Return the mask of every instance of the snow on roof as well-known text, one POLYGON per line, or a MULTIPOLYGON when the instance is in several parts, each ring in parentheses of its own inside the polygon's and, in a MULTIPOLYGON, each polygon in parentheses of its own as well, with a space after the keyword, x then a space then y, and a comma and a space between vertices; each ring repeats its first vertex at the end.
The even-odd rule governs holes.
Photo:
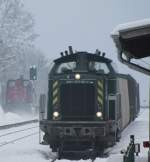
POLYGON ((123 31, 135 28, 138 28, 146 26, 150 26, 150 19, 142 19, 144 20, 139 20, 126 23, 118 25, 117 27, 116 25, 116 28, 113 28, 115 29, 111 32, 111 36, 118 36, 120 31, 123 31))

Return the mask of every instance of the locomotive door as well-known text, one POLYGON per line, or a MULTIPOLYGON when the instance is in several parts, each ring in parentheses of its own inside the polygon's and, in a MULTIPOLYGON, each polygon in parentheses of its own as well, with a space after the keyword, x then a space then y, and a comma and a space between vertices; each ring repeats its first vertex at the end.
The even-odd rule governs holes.
POLYGON ((111 78, 113 79, 108 79, 108 120, 116 120, 114 121, 118 120, 117 121, 120 119, 121 115, 121 109, 120 111, 121 105, 121 96, 119 92, 118 94, 119 90, 118 79, 116 78, 111 78))
POLYGON ((116 95, 112 95, 108 97, 108 119, 111 120, 116 120, 116 95))
POLYGON ((121 116, 121 108, 120 110, 121 104, 121 97, 120 93, 116 93, 118 94, 112 96, 112 95, 108 97, 108 119, 111 120, 119 120, 121 116))

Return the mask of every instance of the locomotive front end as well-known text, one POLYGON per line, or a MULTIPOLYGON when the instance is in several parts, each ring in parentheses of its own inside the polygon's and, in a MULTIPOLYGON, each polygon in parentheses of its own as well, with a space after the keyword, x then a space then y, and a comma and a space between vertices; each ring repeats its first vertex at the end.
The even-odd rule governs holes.
POLYGON ((105 147, 109 145, 113 145, 115 141, 115 137, 114 133, 116 128, 115 128, 115 112, 111 110, 108 118, 108 105, 109 107, 108 98, 108 74, 113 74, 114 70, 110 64, 111 60, 107 59, 103 56, 99 56, 98 54, 90 54, 86 52, 76 52, 78 53, 67 55, 55 60, 55 64, 51 71, 49 75, 49 87, 48 98, 47 115, 47 119, 40 121, 40 128, 45 132, 44 139, 45 143, 49 144, 53 151, 57 151, 58 149, 67 151, 71 148, 79 150, 95 149, 100 151, 105 147))

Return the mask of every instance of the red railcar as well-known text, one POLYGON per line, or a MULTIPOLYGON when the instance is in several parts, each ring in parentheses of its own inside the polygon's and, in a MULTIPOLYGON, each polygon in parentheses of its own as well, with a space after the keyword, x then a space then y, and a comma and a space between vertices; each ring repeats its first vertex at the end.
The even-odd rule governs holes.
POLYGON ((5 106, 5 110, 7 111, 22 110, 20 111, 24 110, 26 111, 30 109, 32 105, 33 101, 33 86, 31 81, 29 80, 22 79, 19 79, 15 80, 8 80, 7 82, 6 89, 5 106))
POLYGON ((33 90, 32 83, 28 80, 16 79, 18 80, 8 80, 7 84, 6 93, 6 103, 12 104, 23 103, 31 103, 33 100, 33 90))

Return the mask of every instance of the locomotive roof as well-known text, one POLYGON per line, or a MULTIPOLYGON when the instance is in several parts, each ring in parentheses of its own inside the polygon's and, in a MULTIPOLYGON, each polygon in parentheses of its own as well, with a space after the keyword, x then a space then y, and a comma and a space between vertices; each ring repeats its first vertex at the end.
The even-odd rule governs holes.
POLYGON ((66 55, 65 55, 59 58, 54 60, 55 63, 59 63, 72 61, 76 60, 81 57, 85 57, 85 59, 87 58, 88 60, 101 62, 110 63, 113 61, 109 59, 104 57, 105 56, 99 56, 101 55, 85 52, 77 52, 72 54, 66 55))

